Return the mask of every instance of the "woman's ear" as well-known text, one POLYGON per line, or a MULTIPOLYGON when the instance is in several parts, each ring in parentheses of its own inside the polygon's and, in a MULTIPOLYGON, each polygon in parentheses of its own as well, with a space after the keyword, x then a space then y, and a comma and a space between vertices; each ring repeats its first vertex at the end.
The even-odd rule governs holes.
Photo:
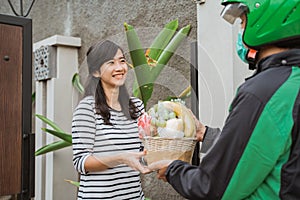
POLYGON ((95 71, 93 74, 94 77, 99 78, 101 77, 100 71, 95 71))

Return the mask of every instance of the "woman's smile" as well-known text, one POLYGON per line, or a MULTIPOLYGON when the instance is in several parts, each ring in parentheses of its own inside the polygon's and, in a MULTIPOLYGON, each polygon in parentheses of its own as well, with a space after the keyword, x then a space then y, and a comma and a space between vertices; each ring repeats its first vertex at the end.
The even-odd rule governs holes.
POLYGON ((111 77, 118 79, 119 80, 124 78, 124 73, 116 73, 118 74, 113 74, 113 76, 111 77))

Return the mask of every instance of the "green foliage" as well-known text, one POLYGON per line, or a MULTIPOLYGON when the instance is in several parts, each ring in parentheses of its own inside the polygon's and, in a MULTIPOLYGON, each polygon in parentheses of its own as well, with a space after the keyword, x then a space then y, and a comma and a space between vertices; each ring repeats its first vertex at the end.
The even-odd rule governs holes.
POLYGON ((32 105, 35 101, 36 97, 36 92, 33 92, 31 97, 32 105))
POLYGON ((70 180, 66 180, 65 178, 65 181, 77 187, 81 186, 80 185, 80 183, 75 181, 70 180))
POLYGON ((190 24, 182 28, 177 32, 176 31, 178 27, 178 20, 174 20, 165 25, 165 26, 156 37, 150 46, 145 53, 138 36, 133 26, 126 23, 124 23, 128 46, 135 74, 136 79, 133 88, 133 95, 141 99, 146 107, 149 99, 151 98, 153 90, 153 85, 155 81, 164 67, 168 62, 185 37, 186 38, 190 31, 190 24))
POLYGON ((77 91, 81 94, 85 93, 84 92, 84 88, 81 83, 80 80, 79 74, 77 73, 76 72, 73 76, 72 80, 72 84, 75 89, 77 89, 77 91))
POLYGON ((51 152, 67 147, 73 145, 65 141, 57 141, 55 142, 54 142, 50 144, 44 146, 39 149, 35 152, 35 156, 37 156, 45 154, 49 152, 51 152))
POLYGON ((50 152, 58 150, 72 145, 72 139, 71 134, 64 131, 55 123, 49 119, 41 115, 37 114, 36 113, 36 117, 37 117, 45 123, 54 129, 54 130, 49 129, 45 128, 42 128, 42 130, 55 136, 61 139, 60 141, 57 141, 44 146, 37 150, 35 153, 36 156, 44 154, 50 152))

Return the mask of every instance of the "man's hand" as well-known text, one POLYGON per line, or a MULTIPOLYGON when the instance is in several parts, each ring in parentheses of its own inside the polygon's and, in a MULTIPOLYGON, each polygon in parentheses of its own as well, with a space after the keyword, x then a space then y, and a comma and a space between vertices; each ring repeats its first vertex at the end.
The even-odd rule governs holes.
POLYGON ((192 112, 190 109, 190 111, 195 121, 196 129, 196 137, 197 141, 201 141, 202 142, 203 140, 206 129, 206 128, 195 116, 192 112))
POLYGON ((160 179, 161 179, 165 182, 167 182, 167 180, 165 174, 168 167, 173 161, 174 160, 162 160, 160 161, 159 161, 152 163, 148 166, 148 169, 152 171, 157 171, 157 178, 160 179))

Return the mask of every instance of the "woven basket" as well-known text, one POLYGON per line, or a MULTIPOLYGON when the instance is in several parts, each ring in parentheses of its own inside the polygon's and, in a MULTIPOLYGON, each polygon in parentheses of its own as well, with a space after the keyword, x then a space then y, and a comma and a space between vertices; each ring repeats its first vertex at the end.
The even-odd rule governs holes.
POLYGON ((151 137, 145 137, 144 139, 143 137, 143 142, 144 146, 147 151, 147 156, 146 154, 145 159, 148 165, 154 162, 162 160, 180 160, 191 163, 191 161, 196 142, 197 142, 195 139, 191 138, 171 138, 151 137))

